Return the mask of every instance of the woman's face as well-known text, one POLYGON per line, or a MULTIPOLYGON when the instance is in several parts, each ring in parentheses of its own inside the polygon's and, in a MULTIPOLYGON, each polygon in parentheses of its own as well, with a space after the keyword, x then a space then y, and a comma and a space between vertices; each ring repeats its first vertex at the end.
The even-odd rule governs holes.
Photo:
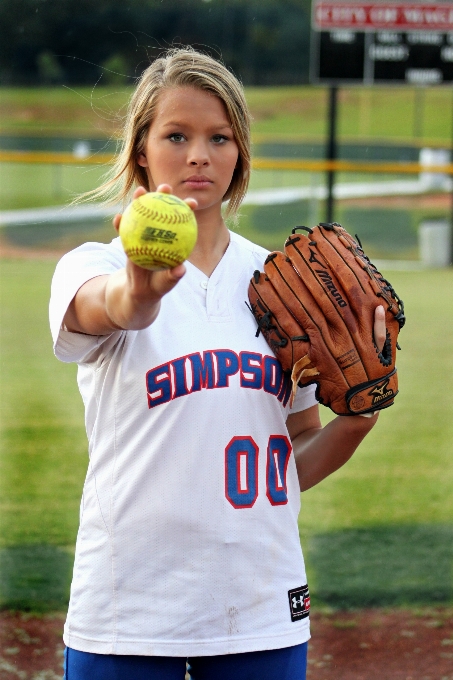
POLYGON ((238 147, 223 102, 217 97, 203 90, 190 87, 178 87, 163 91, 159 98, 155 117, 149 129, 144 152, 139 155, 137 163, 146 168, 151 190, 163 183, 170 184, 174 194, 181 198, 195 197, 199 203, 197 211, 216 206, 220 212, 222 199, 229 187, 238 158, 238 147))

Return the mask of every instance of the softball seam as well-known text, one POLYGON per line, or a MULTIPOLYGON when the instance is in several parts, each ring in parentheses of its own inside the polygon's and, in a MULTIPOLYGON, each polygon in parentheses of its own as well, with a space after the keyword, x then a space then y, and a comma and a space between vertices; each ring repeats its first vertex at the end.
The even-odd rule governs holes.
POLYGON ((134 206, 134 210, 144 217, 151 220, 166 224, 184 224, 190 221, 192 221, 193 217, 191 213, 185 214, 176 213, 168 214, 163 214, 159 212, 148 208, 139 204, 139 205, 134 206))
POLYGON ((127 256, 131 259, 133 259, 130 257, 143 255, 150 256, 154 259, 164 258, 167 260, 176 264, 179 264, 187 258, 183 257, 178 257, 178 253, 181 255, 180 251, 172 252, 161 248, 156 250, 157 249, 151 249, 145 246, 140 246, 142 247, 129 248, 125 251, 127 256))

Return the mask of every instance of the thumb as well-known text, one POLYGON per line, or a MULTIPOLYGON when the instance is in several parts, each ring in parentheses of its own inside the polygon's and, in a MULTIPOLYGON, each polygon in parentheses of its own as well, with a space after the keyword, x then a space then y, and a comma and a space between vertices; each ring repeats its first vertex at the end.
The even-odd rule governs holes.
POLYGON ((173 268, 154 272, 153 281, 153 287, 158 296, 161 297, 172 290, 178 282, 182 279, 186 272, 186 268, 182 263, 173 268))
POLYGON ((375 310, 374 323, 374 340, 375 344, 380 352, 383 349, 386 338, 386 332, 385 311, 383 306, 379 305, 375 310))

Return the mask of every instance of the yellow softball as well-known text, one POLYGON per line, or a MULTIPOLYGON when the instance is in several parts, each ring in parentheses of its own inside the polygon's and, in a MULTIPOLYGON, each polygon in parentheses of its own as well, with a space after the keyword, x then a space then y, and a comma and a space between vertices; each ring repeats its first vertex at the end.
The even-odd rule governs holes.
POLYGON ((197 239, 197 223, 192 209, 182 200, 173 195, 157 192, 152 192, 143 195, 133 201, 127 208, 121 218, 119 233, 124 250, 129 259, 140 267, 151 270, 160 270, 174 267, 186 260, 192 251, 197 239))

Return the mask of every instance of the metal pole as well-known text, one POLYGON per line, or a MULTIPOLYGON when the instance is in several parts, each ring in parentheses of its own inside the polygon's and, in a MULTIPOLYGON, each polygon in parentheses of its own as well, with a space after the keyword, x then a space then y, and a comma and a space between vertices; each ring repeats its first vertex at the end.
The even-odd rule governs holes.
POLYGON ((425 89, 420 87, 416 87, 414 91, 414 100, 413 107, 414 105, 413 126, 413 136, 417 140, 423 137, 424 109, 424 105, 425 89))
MULTIPOLYGON (((336 160, 337 156, 336 122, 337 114, 337 101, 338 87, 331 84, 329 91, 328 127, 328 140, 326 152, 326 160, 331 161, 336 160)), ((334 170, 327 170, 327 193, 326 216, 326 222, 333 222, 334 202, 333 190, 334 188, 335 174, 334 170)))
MULTIPOLYGON (((451 197, 452 201, 451 210, 450 239, 450 264, 453 265, 453 186, 452 191, 451 197)), ((452 109, 451 132, 451 146, 450 159, 450 163, 453 163, 453 96, 452 98, 452 109)), ((453 183, 453 175, 450 175, 451 179, 453 183)))

